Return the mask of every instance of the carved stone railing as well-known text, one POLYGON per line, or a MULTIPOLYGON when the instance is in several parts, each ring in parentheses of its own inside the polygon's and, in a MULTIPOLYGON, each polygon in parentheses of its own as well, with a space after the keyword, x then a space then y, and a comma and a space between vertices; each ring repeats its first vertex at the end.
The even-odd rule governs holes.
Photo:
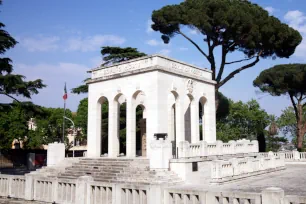
POLYGON ((211 170, 211 183, 220 183, 227 182, 233 180, 242 178, 256 175, 268 172, 280 170, 285 168, 285 156, 283 153, 276 157, 273 153, 268 155, 268 157, 260 157, 256 158, 252 157, 246 157, 241 159, 239 158, 234 158, 227 161, 222 160, 218 160, 212 161, 211 170))
POLYGON ((221 141, 217 141, 213 143, 210 143, 203 141, 200 142, 195 144, 191 144, 187 141, 180 142, 179 146, 179 150, 178 157, 181 158, 198 157, 205 156, 224 155, 228 155, 254 153, 258 152, 258 143, 256 140, 252 141, 246 140, 240 140, 236 141, 231 141, 228 143, 224 143, 221 141))
MULTIPOLYGON (((166 204, 179 203, 193 203, 198 204, 202 203, 215 204, 229 204, 231 203, 240 204, 302 204, 306 203, 306 196, 301 196, 285 195, 283 190, 279 188, 268 188, 259 193, 253 193, 238 191, 233 192, 229 191, 217 191, 197 190, 200 188, 189 188, 188 186, 177 188, 158 185, 146 185, 115 183, 109 183, 93 181, 92 177, 85 176, 74 179, 47 178, 31 176, 16 176, 0 175, 0 195, 6 197, 17 194, 9 192, 17 191, 15 188, 20 192, 24 192, 31 195, 26 195, 26 200, 45 200, 45 202, 63 204, 69 203, 82 204, 128 204, 132 203, 143 204, 155 204, 162 203, 166 204), (27 188, 24 184, 24 178, 26 183, 33 183, 32 187, 26 191, 21 188, 27 188), (33 193, 38 194, 33 197, 33 193)), ((232 170, 233 163, 223 163, 223 175, 226 176, 236 173, 232 170)), ((248 168, 244 161, 239 161, 236 163, 241 165, 239 172, 245 172, 248 168)), ((260 158, 268 161, 270 158, 260 158)), ((22 193, 18 196, 22 199, 22 193)), ((274 165, 277 165, 277 161, 275 161, 274 165)))
POLYGON ((20 176, 4 175, 0 174, 0 196, 6 197, 7 196, 15 198, 24 198, 25 196, 25 178, 24 176, 20 176))
POLYGON ((273 188, 268 188, 259 193, 239 192, 235 191, 235 192, 228 191, 222 192, 215 192, 185 189, 172 189, 172 188, 164 190, 164 204, 181 203, 192 203, 223 204, 275 204, 302 204, 306 203, 306 196, 298 196, 284 195, 284 191, 279 188, 275 188, 271 187, 273 188))

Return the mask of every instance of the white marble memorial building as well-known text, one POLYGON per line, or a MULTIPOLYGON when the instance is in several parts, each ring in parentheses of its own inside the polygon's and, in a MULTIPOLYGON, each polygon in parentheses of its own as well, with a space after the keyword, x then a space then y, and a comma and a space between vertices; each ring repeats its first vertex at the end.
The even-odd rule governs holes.
POLYGON ((173 141, 174 146, 178 147, 178 144, 182 141, 188 141, 191 143, 196 143, 202 140, 209 142, 216 142, 215 93, 215 81, 212 80, 212 72, 206 69, 202 69, 173 59, 158 55, 152 55, 128 61, 106 67, 101 67, 91 70, 91 79, 87 82, 89 86, 88 107, 88 157, 101 157, 101 108, 103 103, 108 102, 108 157, 117 157, 121 152, 119 142, 119 113, 121 104, 126 103, 126 157, 136 157, 136 135, 136 107, 140 105, 143 109, 143 116, 146 128, 145 137, 140 140, 147 143, 141 145, 143 155, 145 155, 150 159, 150 141, 154 140, 154 133, 168 133, 168 140, 173 141), (198 116, 201 112, 202 118, 198 116), (203 128, 199 129, 201 123, 203 128))

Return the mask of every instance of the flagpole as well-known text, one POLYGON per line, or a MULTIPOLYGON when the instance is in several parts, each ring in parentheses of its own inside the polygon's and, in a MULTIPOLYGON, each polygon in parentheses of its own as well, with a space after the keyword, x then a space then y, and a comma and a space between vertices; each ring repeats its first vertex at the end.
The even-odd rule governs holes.
POLYGON ((64 109, 63 124, 63 138, 62 139, 64 145, 65 137, 65 118, 66 106, 67 92, 66 87, 66 83, 65 81, 64 94, 63 98, 64 100, 64 109))
POLYGON ((64 100, 64 110, 63 123, 63 137, 62 140, 64 144, 65 132, 65 118, 66 104, 66 100, 64 100))

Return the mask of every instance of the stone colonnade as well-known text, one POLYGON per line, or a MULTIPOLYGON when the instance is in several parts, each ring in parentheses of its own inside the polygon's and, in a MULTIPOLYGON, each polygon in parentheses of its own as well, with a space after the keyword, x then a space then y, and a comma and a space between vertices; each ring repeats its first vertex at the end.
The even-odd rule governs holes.
POLYGON ((119 119, 120 105, 126 102, 126 157, 136 157, 136 110, 137 106, 141 106, 144 111, 144 116, 146 123, 146 137, 147 157, 150 157, 150 141, 154 140, 154 133, 167 133, 170 140, 178 147, 179 142, 184 141, 195 143, 200 141, 200 130, 199 125, 202 124, 202 140, 213 143, 216 139, 215 120, 215 104, 214 81, 211 80, 211 72, 202 69, 201 78, 187 73, 180 73, 175 70, 160 70, 164 66, 170 66, 174 67, 181 66, 189 68, 194 73, 198 70, 190 65, 182 64, 176 61, 160 56, 151 56, 103 69, 92 70, 92 78, 89 82, 88 117, 88 157, 97 157, 101 156, 101 108, 103 103, 108 102, 108 157, 116 157, 120 154, 119 139, 119 119), (126 72, 119 74, 110 74, 114 70, 126 70, 126 72), (136 67, 134 72, 127 70, 128 66, 130 70, 136 67), (201 113, 201 117, 199 120, 199 113, 201 113))

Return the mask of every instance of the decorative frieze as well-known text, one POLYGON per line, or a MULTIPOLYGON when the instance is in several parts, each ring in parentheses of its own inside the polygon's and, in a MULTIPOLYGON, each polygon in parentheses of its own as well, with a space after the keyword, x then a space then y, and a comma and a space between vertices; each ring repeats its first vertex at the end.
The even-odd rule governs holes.
POLYGON ((194 76, 200 78, 211 80, 211 72, 207 70, 194 67, 195 66, 185 64, 180 62, 176 61, 157 55, 152 55, 154 56, 150 56, 129 62, 122 63, 117 65, 113 65, 106 68, 100 68, 92 70, 92 79, 95 79, 103 77, 108 77, 107 78, 121 74, 128 74, 133 71, 140 71, 138 72, 144 71, 148 68, 157 69, 162 69, 171 72, 181 74, 194 76))

